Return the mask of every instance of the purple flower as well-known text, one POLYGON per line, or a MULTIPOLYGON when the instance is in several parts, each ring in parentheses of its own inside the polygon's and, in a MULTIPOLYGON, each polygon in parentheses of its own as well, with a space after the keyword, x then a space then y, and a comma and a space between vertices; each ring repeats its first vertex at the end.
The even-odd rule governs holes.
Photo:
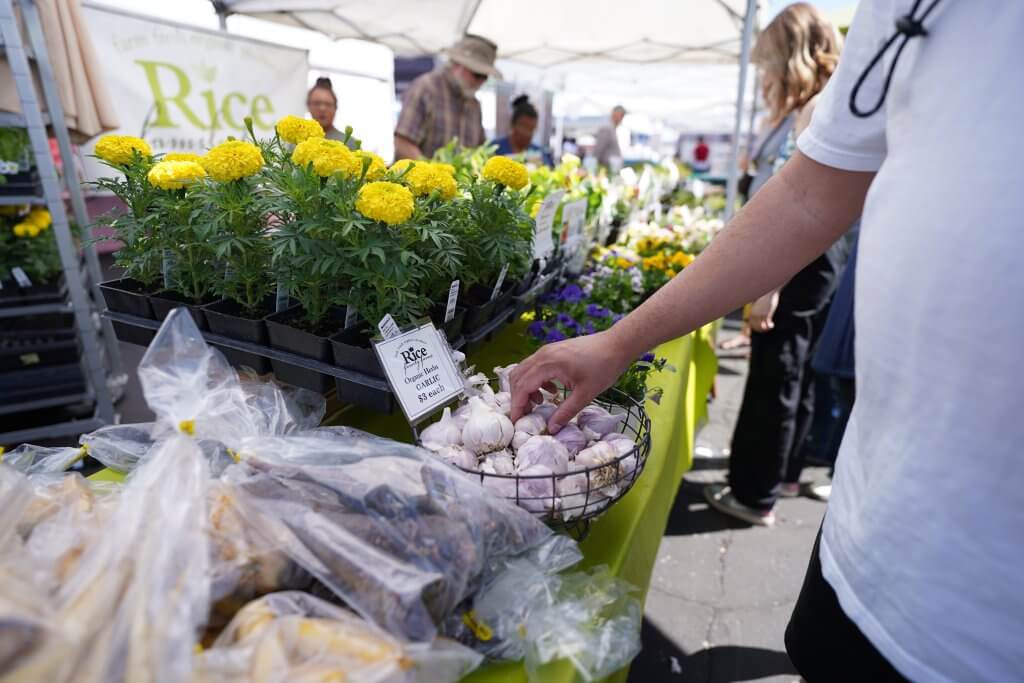
POLYGON ((655 359, 653 352, 648 352, 643 355, 640 360, 644 362, 652 363, 655 359))
POLYGON ((594 334, 596 330, 594 326, 593 322, 588 320, 585 324, 584 330, 585 335, 594 334))
POLYGON ((609 316, 609 311, 603 307, 595 304, 588 304, 585 311, 587 315, 596 318, 604 318, 609 316))
POLYGON ((624 317, 626 317, 622 314, 617 313, 612 315, 613 323, 619 322, 617 321, 621 320, 624 317))
POLYGON ((567 339, 566 335, 556 328, 554 328, 549 331, 544 339, 544 343, 552 343, 562 341, 567 339))
POLYGON ((541 297, 541 303, 550 305, 559 302, 559 296, 557 292, 552 291, 545 294, 541 297))
POLYGON ((557 321, 559 324, 572 327, 577 325, 576 320, 571 316, 565 313, 559 313, 557 316, 557 321))
POLYGON ((583 297, 583 291, 577 284, 568 284, 562 291, 560 297, 562 301, 569 303, 578 303, 583 297))
POLYGON ((528 326, 527 330, 530 335, 539 340, 544 338, 547 331, 544 322, 540 320, 536 320, 528 326))

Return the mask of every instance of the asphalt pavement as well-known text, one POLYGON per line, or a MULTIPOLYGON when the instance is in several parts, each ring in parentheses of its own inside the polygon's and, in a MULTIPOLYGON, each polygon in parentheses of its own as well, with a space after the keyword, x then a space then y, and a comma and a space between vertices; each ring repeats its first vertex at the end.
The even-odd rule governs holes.
MULTIPOLYGON (((646 604, 642 636, 644 649, 632 665, 629 683, 657 683, 675 681, 694 683, 728 683, 742 681, 794 681, 800 679, 785 652, 783 636, 826 505, 808 498, 782 499, 775 509, 777 521, 773 528, 754 527, 721 514, 707 506, 702 492, 704 484, 725 481, 728 464, 728 448, 742 397, 748 364, 742 352, 720 353, 716 398, 710 403, 708 420, 696 437, 698 455, 677 494, 658 555, 646 604)), ((815 467, 805 470, 803 481, 825 481, 828 469, 815 467)), ((725 329, 719 339, 727 338, 735 332, 725 329)))

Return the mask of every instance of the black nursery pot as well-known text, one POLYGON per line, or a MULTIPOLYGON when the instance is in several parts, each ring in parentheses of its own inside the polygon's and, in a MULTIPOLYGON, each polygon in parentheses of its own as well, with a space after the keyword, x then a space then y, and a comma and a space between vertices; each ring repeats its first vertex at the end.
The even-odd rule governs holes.
POLYGON ((351 370, 382 379, 387 378, 370 341, 373 334, 371 328, 367 325, 357 325, 333 335, 330 339, 333 352, 334 363, 339 367, 351 370))
MULTIPOLYGON (((294 306, 266 317, 265 322, 270 346, 325 363, 331 363, 333 358, 329 334, 319 334, 305 330, 295 325, 302 314, 302 306, 294 306)), ((271 363, 275 375, 280 381, 321 393, 328 393, 334 378, 309 368, 294 364, 272 359, 271 363)), ((333 325, 336 330, 344 324, 345 308, 334 307, 330 312, 327 328, 333 325)))
POLYGON ((478 285, 473 285, 466 294, 466 314, 463 325, 463 331, 471 331, 483 326, 491 319, 495 306, 495 302, 490 300, 492 290, 478 285))
POLYGON ((448 322, 444 321, 447 306, 446 302, 435 305, 430 312, 430 318, 436 327, 444 331, 449 343, 454 343, 463 333, 465 319, 467 314, 467 309, 461 306, 456 306, 453 319, 448 322))
POLYGON ((197 304, 193 303, 189 298, 175 291, 163 291, 148 297, 156 319, 161 321, 165 320, 170 311, 176 308, 184 306, 188 309, 199 330, 208 330, 205 313, 203 307, 215 301, 212 297, 197 304))
POLYGON ((110 311, 132 315, 148 319, 155 319, 146 286, 133 278, 123 278, 104 282, 99 285, 107 307, 110 311))
POLYGON ((0 282, 0 307, 19 305, 21 302, 21 292, 14 280, 4 280, 0 282))
MULTIPOLYGON (((264 320, 268 312, 273 310, 274 299, 270 297, 263 301, 258 312, 254 316, 246 312, 244 308, 232 300, 223 299, 203 307, 210 332, 233 339, 263 346, 268 346, 267 329, 264 320)), ((225 356, 232 366, 250 368, 260 375, 270 372, 272 362, 266 357, 252 352, 235 349, 220 345, 215 345, 225 356)))

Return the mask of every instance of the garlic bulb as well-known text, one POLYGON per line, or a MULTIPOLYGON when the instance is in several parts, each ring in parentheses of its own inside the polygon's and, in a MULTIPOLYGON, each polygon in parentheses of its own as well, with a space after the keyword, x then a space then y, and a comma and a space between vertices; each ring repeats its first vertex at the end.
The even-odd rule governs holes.
POLYGON ((503 391, 494 394, 495 407, 503 414, 507 416, 510 414, 512 405, 511 393, 503 391))
POLYGON ((636 444, 630 436, 619 432, 612 432, 602 437, 601 441, 611 443, 616 449, 619 455, 622 456, 629 454, 634 448, 636 444))
POLYGON ((581 430, 575 425, 570 423, 566 425, 554 436, 568 451, 570 457, 575 457, 577 453, 588 446, 588 440, 581 430))
POLYGON ((493 492, 496 496, 507 499, 514 503, 517 495, 517 480, 513 478, 493 477, 484 477, 482 484, 487 489, 493 492))
POLYGON ((448 463, 464 469, 475 470, 478 468, 477 456, 471 451, 461 446, 446 446, 436 451, 436 455, 448 463))
POLYGON ((462 443, 468 449, 477 454, 483 454, 502 449, 509 445, 514 434, 514 428, 508 417, 491 409, 480 397, 471 397, 469 403, 471 409, 468 419, 462 431, 462 443))
POLYGON ((616 484, 620 477, 620 469, 617 461, 619 454, 615 446, 608 442, 601 441, 581 451, 577 456, 573 464, 573 470, 598 467, 590 473, 591 491, 598 490, 602 495, 612 496, 617 493, 616 484))
POLYGON ((510 392, 510 373, 519 365, 514 363, 507 366, 498 366, 494 368, 494 373, 498 379, 499 385, 499 392, 510 392))
POLYGON ((557 409, 558 406, 552 403, 548 403, 546 402, 534 407, 531 414, 540 416, 546 424, 557 409))
POLYGON ((520 478, 518 482, 518 502, 521 507, 534 512, 544 512, 556 510, 559 503, 555 489, 555 482, 552 470, 543 464, 536 464, 519 471, 520 478), (538 477, 536 478, 521 478, 523 477, 538 477))
POLYGON ((598 438, 616 430, 618 426, 625 418, 624 414, 613 415, 603 408, 592 404, 583 409, 576 418, 578 426, 586 433, 591 432, 596 433, 598 438))
POLYGON ((521 446, 517 453, 518 465, 521 471, 535 465, 544 465, 557 474, 564 474, 568 472, 569 466, 569 452, 555 437, 539 435, 530 438, 526 443, 521 446))
POLYGON ((468 403, 464 403, 457 408, 451 417, 460 430, 460 435, 461 437, 461 432, 468 420, 471 410, 468 403))
POLYGON ((543 434, 546 429, 546 419, 535 412, 524 416, 515 422, 515 431, 522 432, 532 435, 536 435, 543 434))
POLYGON ((557 486, 558 495, 561 499, 561 516, 566 522, 580 517, 585 513, 591 514, 598 512, 608 505, 610 501, 605 497, 604 492, 595 490, 593 483, 588 494, 587 474, 574 474, 559 479, 557 486))
POLYGON ((481 471, 488 471, 483 468, 489 468, 489 474, 509 475, 513 474, 515 470, 515 466, 512 454, 506 449, 486 454, 481 461, 481 471))
POLYGON ((435 451, 448 446, 456 446, 461 445, 461 430, 452 416, 450 408, 445 407, 441 420, 425 428, 420 436, 421 445, 430 450, 435 451))
POLYGON ((511 447, 513 451, 518 451, 521 447, 524 444, 535 435, 527 432, 520 431, 516 431, 511 442, 511 447))

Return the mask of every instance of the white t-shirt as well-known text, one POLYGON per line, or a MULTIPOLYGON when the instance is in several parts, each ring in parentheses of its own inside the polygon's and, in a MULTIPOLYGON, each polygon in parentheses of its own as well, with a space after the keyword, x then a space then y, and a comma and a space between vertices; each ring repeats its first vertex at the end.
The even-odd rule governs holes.
MULTIPOLYGON (((1024 78, 1021 55, 1024 1, 943 0, 925 22, 928 36, 912 39, 900 58, 884 109, 865 121, 849 113, 849 98, 855 80, 894 28, 894 19, 910 10, 911 0, 861 0, 838 68, 818 103, 811 125, 798 142, 803 153, 821 163, 846 170, 878 171, 864 206, 855 300, 857 399, 839 457, 821 545, 823 572, 847 614, 876 647, 904 676, 921 681, 1006 681, 1024 678, 1024 174, 1024 78)), ((872 106, 895 53, 892 48, 857 100, 863 109, 872 106)))

